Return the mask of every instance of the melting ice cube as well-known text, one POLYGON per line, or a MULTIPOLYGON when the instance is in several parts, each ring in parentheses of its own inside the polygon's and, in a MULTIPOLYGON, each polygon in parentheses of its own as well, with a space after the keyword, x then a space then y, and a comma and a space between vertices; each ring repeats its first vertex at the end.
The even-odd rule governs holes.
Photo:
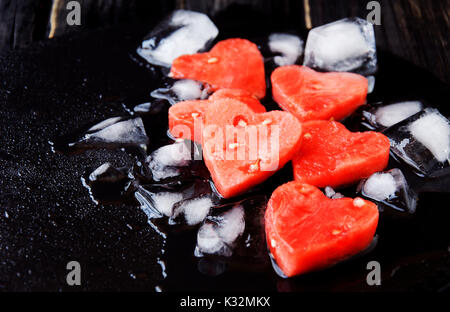
POLYGON ((78 142, 68 144, 71 148, 76 146, 90 148, 116 147, 119 146, 135 146, 140 147, 145 150, 148 143, 148 139, 141 117, 130 119, 123 117, 113 117, 101 122, 90 128, 87 132, 78 142))
POLYGON ((211 208, 213 207, 214 203, 210 196, 202 196, 200 197, 187 199, 179 202, 175 205, 171 219, 169 222, 172 223, 177 223, 175 220, 183 214, 186 224, 191 225, 195 225, 201 223, 206 217, 211 208))
POLYGON ((395 209, 412 213, 415 211, 417 203, 417 195, 413 190, 409 188, 408 184, 401 170, 396 168, 385 172, 376 172, 367 179, 362 181, 358 187, 364 196, 394 208, 395 209))
POLYGON ((164 215, 169 217, 172 216, 173 211, 173 207, 175 204, 183 199, 183 194, 178 192, 153 192, 148 190, 143 187, 139 187, 135 194, 135 197, 141 205, 141 209, 145 212, 148 217, 151 218, 160 217, 164 215))
POLYGON ((371 74, 376 71, 377 65, 376 48, 374 30, 373 25, 365 20, 360 18, 347 18, 328 24, 314 28, 310 31, 306 43, 304 61, 303 65, 317 69, 327 71, 354 71, 363 74, 371 74))
POLYGON ((391 152, 413 168, 421 175, 432 177, 442 176, 450 173, 449 161, 450 153, 450 122, 445 116, 441 115, 437 109, 427 108, 426 109, 396 124, 385 131, 391 143, 391 152))
POLYGON ((231 256, 233 251, 233 246, 238 237, 241 236, 245 228, 245 216, 243 207, 240 205, 235 205, 229 210, 219 215, 213 216, 208 216, 200 228, 197 235, 197 245, 194 252, 195 256, 200 257, 204 256, 206 254, 211 254, 223 256, 231 256))
POLYGON ((219 33, 217 28, 207 15, 196 12, 184 10, 176 10, 157 25, 146 37, 137 51, 138 54, 150 63, 167 67, 170 67, 174 59, 182 55, 189 54, 193 54, 207 48, 209 43, 213 41, 219 33))
POLYGON ((269 40, 268 45, 271 52, 281 54, 274 57, 274 62, 279 66, 291 65, 295 63, 302 54, 303 52, 303 40, 297 36, 289 34, 281 33, 274 33, 269 36, 269 40))
POLYGON ((168 178, 177 176, 181 174, 180 167, 187 167, 191 162, 193 158, 191 152, 191 145, 184 142, 176 142, 176 143, 164 146, 160 148, 155 151, 148 157, 146 161, 153 175, 153 180, 158 181, 168 178))
POLYGON ((174 105, 176 102, 188 100, 204 99, 208 97, 210 88, 208 86, 200 82, 194 80, 185 79, 176 81, 170 88, 160 88, 155 90, 151 92, 151 96, 155 98, 168 100, 171 105, 174 105))

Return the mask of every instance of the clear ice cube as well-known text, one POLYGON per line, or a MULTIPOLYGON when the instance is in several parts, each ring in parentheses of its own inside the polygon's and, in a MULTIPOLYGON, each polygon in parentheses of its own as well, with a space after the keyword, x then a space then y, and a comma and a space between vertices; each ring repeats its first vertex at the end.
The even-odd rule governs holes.
POLYGON ((197 12, 185 10, 176 10, 159 23, 144 39, 140 47, 137 48, 137 53, 143 58, 152 64, 168 67, 170 67, 174 59, 182 55, 189 54, 193 54, 206 49, 211 42, 215 39, 218 34, 218 29, 207 15, 197 12))
POLYGON ((209 86, 195 80, 183 79, 183 80, 174 81, 173 85, 168 88, 159 88, 151 92, 151 96, 158 99, 165 99, 172 105, 180 101, 193 100, 202 99, 206 99, 209 95, 210 90, 209 86))
POLYGON ((268 46, 272 53, 280 55, 274 56, 274 63, 279 66, 283 66, 295 64, 296 62, 303 53, 303 47, 304 43, 302 39, 295 35, 283 33, 272 33, 269 37, 268 46))
POLYGON ((378 172, 373 174, 368 178, 364 180, 359 184, 358 189, 362 194, 364 196, 371 199, 398 210, 411 213, 415 212, 416 209, 418 196, 416 192, 410 188, 405 177, 400 169, 395 168, 385 172, 378 172))
POLYGON ((196 257, 201 257, 207 254, 212 255, 227 256, 231 256, 233 252, 233 248, 236 240, 241 236, 245 229, 245 215, 243 205, 236 204, 230 209, 220 214, 212 216, 213 215, 208 216, 198 231, 197 238, 197 244, 194 253, 196 257))
POLYGON ((427 108, 422 111, 398 123, 387 129, 384 133, 390 139, 391 145, 391 151, 396 158, 401 160, 413 168, 416 173, 422 176, 435 177, 450 174, 449 160, 450 156, 450 121, 436 109, 432 108, 427 108))
POLYGON ((143 122, 140 117, 131 119, 123 117, 113 117, 99 123, 90 128, 87 132, 78 142, 68 144, 71 147, 87 147, 100 148, 107 147, 130 146, 134 146, 139 147, 145 150, 149 140, 147 136, 143 122))
POLYGON ((361 18, 346 18, 341 20, 311 29, 306 42, 304 61, 303 65, 320 70, 327 71, 348 71, 357 72, 366 75, 373 74, 377 68, 377 62, 375 38, 374 29, 372 24, 361 18))
POLYGON ((363 115, 368 122, 377 130, 383 130, 394 125, 419 112, 423 109, 423 104, 419 101, 404 101, 406 102, 389 103, 391 104, 373 106, 372 108, 363 111, 363 115))

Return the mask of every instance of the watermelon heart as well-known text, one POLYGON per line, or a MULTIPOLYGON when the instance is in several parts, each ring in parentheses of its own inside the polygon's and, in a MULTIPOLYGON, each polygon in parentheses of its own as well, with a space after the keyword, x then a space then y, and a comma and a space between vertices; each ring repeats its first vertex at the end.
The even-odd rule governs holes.
POLYGON ((234 99, 239 101, 248 106, 253 112, 258 113, 265 112, 266 110, 264 106, 252 95, 246 91, 235 89, 220 89, 213 94, 206 100, 196 100, 179 102, 169 108, 169 130, 172 135, 177 138, 189 139, 198 143, 201 143, 202 121, 209 103, 218 99, 234 99))
POLYGON ((263 58, 256 45, 248 40, 235 38, 218 42, 209 52, 190 55, 184 55, 179 57, 173 61, 171 69, 170 76, 174 78, 186 78, 206 82, 212 86, 213 90, 221 88, 242 89, 247 91, 259 98, 264 98, 266 89, 263 58))
POLYGON ((379 215, 377 207, 374 203, 358 198, 353 199, 349 198, 329 199, 317 187, 295 181, 279 186, 273 193, 268 203, 265 215, 265 229, 268 246, 278 265, 285 275, 292 276, 327 267, 358 253, 363 250, 372 242, 376 229, 379 215))
POLYGON ((273 98, 279 105, 283 109, 290 112, 302 121, 315 120, 328 120, 332 118, 336 120, 340 120, 354 112, 357 108, 365 103, 368 89, 368 82, 366 78, 360 75, 351 73, 321 73, 304 66, 293 65, 289 66, 278 67, 271 75, 272 88, 273 98))
POLYGON ((320 187, 330 186, 334 187, 349 184, 367 177, 376 172, 383 170, 388 165, 390 144, 388 138, 382 134, 377 132, 362 132, 353 133, 347 130, 341 123, 332 121, 310 121, 303 124, 303 142, 299 152, 293 157, 293 167, 295 180, 320 187))
POLYGON ((239 194, 264 181, 288 162, 299 148, 301 141, 301 124, 294 116, 286 112, 276 111, 255 114, 247 105, 232 99, 217 99, 209 105, 205 115, 202 143, 204 161, 210 172, 214 183, 218 191, 223 197, 228 198, 239 194))

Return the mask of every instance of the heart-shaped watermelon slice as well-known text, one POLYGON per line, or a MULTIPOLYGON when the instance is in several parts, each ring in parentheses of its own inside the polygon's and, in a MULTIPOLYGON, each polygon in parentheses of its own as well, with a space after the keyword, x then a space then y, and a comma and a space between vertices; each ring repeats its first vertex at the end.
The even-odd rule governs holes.
POLYGON ((223 197, 228 198, 239 194, 264 181, 287 163, 300 148, 302 128, 299 121, 289 113, 281 111, 273 111, 266 113, 255 113, 246 105, 239 101, 232 99, 219 99, 209 103, 205 116, 202 143, 204 161, 210 172, 214 183, 218 191, 223 197))
POLYGON ((259 100, 245 90, 231 89, 220 89, 213 94, 206 100, 196 100, 179 102, 169 108, 169 130, 172 135, 177 138, 189 139, 198 143, 201 143, 202 121, 208 105, 213 101, 220 99, 234 99, 246 104, 254 113, 261 113, 266 111, 265 107, 259 102, 259 100))
POLYGON ((390 143, 388 138, 382 134, 377 132, 359 132, 353 133, 347 130, 341 123, 332 121, 310 121, 303 124, 303 142, 299 152, 293 157, 293 163, 294 177, 298 181, 321 187, 330 186, 335 187, 350 184, 384 169, 387 165, 389 158, 390 143))
POLYGON ((266 89, 263 58, 260 52, 255 44, 245 39, 234 38, 225 40, 219 42, 208 52, 181 56, 173 61, 171 69, 170 76, 174 78, 182 78, 198 80, 210 84, 214 91, 221 88, 238 89, 245 90, 259 98, 264 98, 266 89))
POLYGON ((360 252, 367 248, 372 241, 376 230, 379 214, 377 207, 374 203, 358 198, 353 199, 349 198, 331 199, 327 197, 317 188, 313 186, 295 181, 284 184, 276 189, 269 200, 265 215, 265 229, 268 246, 278 265, 285 275, 289 277, 307 272, 325 268, 360 252))
POLYGON ((335 120, 340 120, 354 112, 357 108, 365 103, 368 89, 368 82, 366 78, 358 74, 337 72, 325 73, 321 73, 304 66, 293 65, 289 66, 278 67, 272 74, 271 77, 273 98, 279 105, 283 109, 290 112, 302 121, 315 120, 328 120, 332 118, 335 120))

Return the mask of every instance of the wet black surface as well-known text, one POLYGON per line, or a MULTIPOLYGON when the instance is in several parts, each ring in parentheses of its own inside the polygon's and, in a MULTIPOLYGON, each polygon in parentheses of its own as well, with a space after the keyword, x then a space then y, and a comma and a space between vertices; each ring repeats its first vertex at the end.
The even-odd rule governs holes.
MULTIPOLYGON (((65 155, 52 152, 49 140, 72 133, 109 117, 128 115, 124 108, 150 101, 149 93, 160 86, 159 71, 140 66, 129 57, 149 26, 134 25, 116 29, 107 29, 56 40, 24 50, 10 52, 0 56, 0 178, 0 290, 154 290, 156 285, 165 290, 267 290, 292 291, 330 290, 347 291, 412 290, 448 290, 450 277, 448 193, 422 193, 415 215, 382 214, 377 232, 379 239, 376 248, 365 255, 327 270, 291 279, 282 279, 274 273, 267 258, 260 263, 234 257, 223 263, 223 259, 198 259, 193 256, 196 230, 174 231, 164 241, 147 222, 147 216, 134 204, 95 205, 80 181, 87 167, 95 168, 108 161, 117 167, 132 166, 134 158, 122 150, 96 150, 74 155, 65 155), (372 260, 380 261, 382 271, 382 286, 371 287, 366 284, 366 263, 372 260), (82 286, 70 287, 66 285, 66 264, 73 260, 79 261, 82 268, 82 286), (200 272, 215 272, 218 266, 227 266, 227 272, 215 277, 200 272), (159 260, 165 263, 165 280, 159 260)), ((408 98, 424 99, 448 117, 448 109, 445 105, 449 94, 448 86, 443 85, 426 73, 392 56, 379 53, 380 69, 376 79, 375 93, 368 98, 370 102, 408 98)), ((288 166, 267 182, 263 188, 266 192, 292 177, 288 166)), ((166 140, 149 129, 151 151, 166 140)), ((229 32, 220 36, 237 35, 231 26, 229 32)), ((267 98, 267 107, 274 107, 267 98)))

